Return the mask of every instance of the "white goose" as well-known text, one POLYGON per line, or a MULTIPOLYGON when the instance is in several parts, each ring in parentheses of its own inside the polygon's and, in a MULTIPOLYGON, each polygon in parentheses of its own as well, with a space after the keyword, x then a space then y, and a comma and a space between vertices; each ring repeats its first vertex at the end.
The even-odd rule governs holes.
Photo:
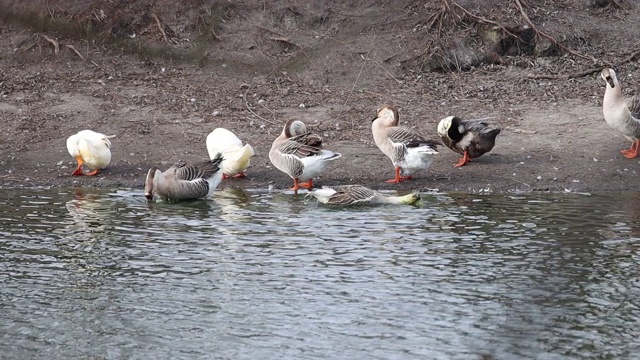
POLYGON ((68 138, 66 143, 69 154, 75 158, 77 162, 77 167, 71 175, 78 176, 83 175, 92 176, 97 174, 99 170, 107 167, 110 163, 111 157, 111 153, 110 149, 111 143, 109 139, 114 137, 115 135, 108 136, 91 130, 82 130, 68 138), (92 170, 85 173, 82 167, 84 165, 92 170))
POLYGON ((211 160, 215 157, 217 153, 222 153, 224 159, 222 163, 223 179, 234 177, 238 178, 246 176, 245 171, 250 165, 250 158, 255 155, 254 149, 248 144, 243 145, 241 140, 232 132, 223 128, 216 128, 206 137, 206 147, 211 160))
POLYGON ((404 127, 399 127, 399 115, 396 106, 387 105, 377 110, 377 117, 372 120, 372 131, 375 143, 382 152, 390 158, 395 168, 395 178, 386 182, 395 183, 411 178, 410 174, 419 169, 428 169, 432 162, 434 155, 438 153, 437 149, 437 145, 434 141, 428 140, 423 136, 415 131, 404 127))
POLYGON ((222 171, 220 166, 223 158, 219 152, 213 159, 196 165, 192 165, 180 164, 172 166, 164 172, 153 166, 148 172, 145 183, 145 197, 151 202, 156 194, 164 200, 171 202, 186 200, 204 199, 212 195, 215 190, 222 180, 222 171))
POLYGON ((291 189, 296 195, 299 188, 312 188, 313 184, 312 179, 322 173, 329 162, 341 157, 341 153, 335 153, 328 150, 322 149, 322 140, 320 136, 307 132, 306 126, 302 121, 296 120, 290 120, 285 125, 281 134, 274 140, 269 154, 269 158, 272 164, 279 170, 290 176, 294 181, 294 185, 291 189))
POLYGON ((624 98, 619 82, 613 69, 606 68, 601 71, 601 76, 606 82, 606 88, 603 101, 603 113, 606 121, 610 126, 624 135, 632 144, 629 150, 621 150, 621 154, 630 159, 637 157, 640 153, 640 97, 636 96, 629 98, 624 98))
POLYGON ((320 189, 313 190, 308 195, 316 198, 321 203, 331 205, 365 205, 388 204, 405 204, 410 205, 414 204, 420 200, 419 194, 413 193, 402 196, 386 196, 378 192, 360 185, 345 185, 341 186, 324 186, 320 189))

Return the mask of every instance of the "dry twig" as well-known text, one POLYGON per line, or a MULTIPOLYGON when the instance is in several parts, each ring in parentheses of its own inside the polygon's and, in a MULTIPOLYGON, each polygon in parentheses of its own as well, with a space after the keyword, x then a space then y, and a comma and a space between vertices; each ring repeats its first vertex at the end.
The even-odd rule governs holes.
POLYGON ((50 37, 45 34, 42 34, 43 38, 52 44, 53 44, 54 48, 54 53, 57 54, 59 53, 59 42, 56 40, 50 37))
POLYGON ((152 12, 152 16, 155 22, 163 37, 164 41, 168 43, 169 41, 167 36, 163 28, 163 26, 159 19, 154 12, 153 14, 152 12))
MULTIPOLYGON (((577 78, 591 75, 598 72, 602 70, 602 66, 600 66, 577 72, 566 74, 529 74, 528 77, 534 79, 566 79, 577 78)), ((638 50, 633 53, 616 64, 612 65, 608 62, 605 64, 614 68, 633 61, 640 54, 640 50, 638 50)))

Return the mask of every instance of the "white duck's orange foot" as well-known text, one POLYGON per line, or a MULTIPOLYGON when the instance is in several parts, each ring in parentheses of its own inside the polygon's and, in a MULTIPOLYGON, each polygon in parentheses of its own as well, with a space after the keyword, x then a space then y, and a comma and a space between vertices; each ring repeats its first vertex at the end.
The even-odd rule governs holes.
POLYGON ((73 173, 71 174, 74 176, 79 176, 84 175, 84 173, 82 169, 83 161, 81 157, 77 155, 76 159, 77 163, 77 167, 73 173))
POLYGON ((84 173, 85 176, 94 176, 98 174, 100 170, 96 169, 94 170, 93 170, 89 172, 84 173))

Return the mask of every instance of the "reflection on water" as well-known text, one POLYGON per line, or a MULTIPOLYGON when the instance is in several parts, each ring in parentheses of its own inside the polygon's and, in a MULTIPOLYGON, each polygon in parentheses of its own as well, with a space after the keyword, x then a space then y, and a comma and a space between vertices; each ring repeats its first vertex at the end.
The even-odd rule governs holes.
POLYGON ((140 191, 71 190, 0 190, 0 282, 0 349, 6 358, 247 358, 298 358, 541 359, 629 358, 638 353, 640 309, 639 253, 640 247, 640 194, 491 196, 431 194, 420 207, 328 208, 289 194, 232 190, 219 191, 213 200, 174 204, 147 203, 140 191))

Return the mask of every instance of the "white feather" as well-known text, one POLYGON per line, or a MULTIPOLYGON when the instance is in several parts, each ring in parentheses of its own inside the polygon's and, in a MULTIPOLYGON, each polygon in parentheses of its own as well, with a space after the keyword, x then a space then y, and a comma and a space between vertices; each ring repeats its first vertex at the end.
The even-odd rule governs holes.
POLYGON ((109 136, 89 130, 83 130, 67 138, 67 143, 66 143, 69 154, 75 158, 79 156, 89 169, 102 169, 106 167, 110 164, 111 156, 110 148, 111 144, 109 138, 114 136, 109 136))
POLYGON ((207 136, 206 145, 209 156, 212 160, 217 153, 222 153, 224 159, 221 166, 223 173, 228 176, 233 176, 244 172, 250 165, 250 158, 256 154, 250 144, 243 145, 241 140, 234 134, 230 131, 223 128, 216 128, 207 136))
POLYGON ((306 181, 315 178, 323 172, 329 162, 341 157, 341 154, 333 152, 329 150, 321 150, 318 154, 313 156, 300 158, 299 160, 303 163, 304 169, 302 174, 299 178, 300 181, 306 181))

